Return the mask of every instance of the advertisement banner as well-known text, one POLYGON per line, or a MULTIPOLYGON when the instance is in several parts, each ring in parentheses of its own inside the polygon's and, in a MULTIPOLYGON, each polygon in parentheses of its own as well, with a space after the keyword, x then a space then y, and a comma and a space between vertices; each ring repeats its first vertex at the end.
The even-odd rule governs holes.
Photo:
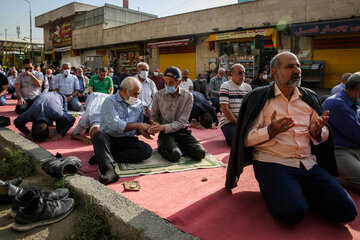
POLYGON ((67 46, 72 44, 72 39, 71 22, 64 22, 66 23, 57 24, 53 26, 52 33, 52 47, 60 47, 67 46))
POLYGON ((306 35, 308 36, 321 35, 341 33, 347 33, 360 32, 360 19, 351 19, 349 20, 342 20, 323 22, 313 23, 295 24, 291 25, 290 30, 290 35, 293 36, 302 36, 306 35))

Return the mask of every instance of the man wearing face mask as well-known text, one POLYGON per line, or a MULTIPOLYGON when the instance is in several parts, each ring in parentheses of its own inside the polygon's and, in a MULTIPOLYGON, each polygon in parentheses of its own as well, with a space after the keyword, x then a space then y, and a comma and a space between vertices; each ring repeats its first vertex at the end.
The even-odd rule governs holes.
POLYGON ((151 76, 151 80, 153 80, 157 88, 157 90, 160 90, 164 88, 164 80, 163 76, 160 75, 160 71, 159 68, 155 68, 154 71, 153 76, 151 76))
POLYGON ((188 79, 189 71, 185 69, 182 72, 182 80, 180 86, 181 87, 186 90, 189 91, 193 91, 193 83, 191 79, 189 77, 188 79))
POLYGON ((151 114, 151 118, 153 125, 149 130, 149 133, 154 134, 160 132, 158 138, 158 151, 164 158, 171 162, 177 162, 181 157, 183 151, 190 157, 196 160, 200 160, 205 157, 206 151, 200 143, 191 135, 191 131, 188 130, 189 122, 188 122, 193 105, 193 96, 190 92, 178 86, 181 84, 181 71, 176 67, 168 67, 164 73, 165 84, 165 88, 156 93, 154 97, 153 108, 151 114))
POLYGON ((345 84, 345 89, 338 92, 325 100, 322 106, 323 106, 324 111, 329 110, 330 112, 330 117, 328 122, 334 139, 336 161, 339 172, 338 180, 343 186, 348 187, 360 193, 360 121, 357 115, 358 106, 360 98, 360 72, 351 75, 347 80, 345 84))
POLYGON ((113 68, 110 67, 108 70, 108 76, 112 79, 114 87, 114 89, 113 93, 115 94, 118 90, 120 85, 120 81, 118 77, 115 74, 114 76, 114 72, 113 68))
POLYGON ((54 82, 55 76, 51 73, 53 73, 52 69, 48 68, 47 70, 46 68, 45 75, 46 73, 45 77, 48 81, 49 91, 53 91, 54 89, 54 82))
POLYGON ((154 96, 157 91, 156 85, 155 84, 152 80, 148 78, 149 66, 147 63, 143 62, 139 62, 137 65, 137 75, 134 77, 136 78, 141 82, 142 88, 139 98, 142 102, 144 109, 145 116, 147 119, 150 115, 154 96))
POLYGON ((80 102, 85 102, 88 96, 88 88, 89 78, 83 74, 83 69, 80 67, 76 69, 76 75, 79 81, 79 91, 77 95, 80 102))
POLYGON ((94 92, 99 92, 107 94, 112 95, 114 90, 113 86, 113 82, 111 78, 108 75, 107 77, 108 69, 104 67, 105 68, 102 68, 98 69, 99 73, 94 75, 90 78, 88 86, 89 94, 93 93, 94 92))
POLYGON ((68 104, 66 106, 66 111, 69 109, 76 111, 81 111, 82 106, 77 96, 78 93, 80 88, 78 78, 74 75, 70 73, 71 65, 70 63, 63 63, 62 66, 62 70, 61 68, 62 74, 57 75, 54 80, 54 90, 66 96, 68 104))
POLYGON ((93 143, 95 158, 101 175, 99 181, 106 185, 116 181, 120 178, 115 171, 115 162, 130 163, 136 163, 148 159, 152 154, 152 148, 146 143, 138 139, 135 135, 140 134, 149 139, 153 139, 148 132, 151 125, 143 123, 144 111, 142 104, 139 98, 141 90, 141 84, 135 77, 129 77, 123 80, 117 93, 106 98, 101 108, 100 129, 94 136, 93 143))
POLYGON ((32 59, 24 59, 23 64, 24 68, 24 72, 18 74, 15 83, 15 90, 18 97, 18 101, 16 107, 15 112, 19 115, 27 110, 32 104, 37 96, 41 94, 41 87, 43 83, 44 78, 42 72, 35 72, 32 63, 32 59))
POLYGON ((263 71, 259 71, 258 78, 252 81, 250 84, 253 90, 254 89, 257 87, 263 86, 270 85, 270 84, 267 80, 268 77, 267 72, 266 70, 261 70, 263 71))

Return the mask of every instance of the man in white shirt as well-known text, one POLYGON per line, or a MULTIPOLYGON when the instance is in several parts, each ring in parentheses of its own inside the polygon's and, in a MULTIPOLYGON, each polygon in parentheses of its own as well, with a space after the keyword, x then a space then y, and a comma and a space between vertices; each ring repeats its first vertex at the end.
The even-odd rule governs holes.
POLYGON ((180 87, 188 91, 193 91, 193 83, 191 79, 189 77, 188 79, 189 71, 185 69, 182 72, 182 80, 180 84, 180 87))
POLYGON ((11 74, 8 78, 8 93, 11 94, 12 94, 11 99, 17 99, 17 97, 15 89, 15 81, 17 77, 17 71, 15 67, 12 67, 11 70, 11 74))
POLYGON ((155 84, 152 80, 148 78, 149 69, 149 65, 147 63, 143 62, 139 62, 137 65, 137 75, 134 77, 137 78, 141 83, 141 92, 139 96, 139 98, 142 102, 144 109, 145 116, 145 120, 150 116, 153 100, 153 98, 156 92, 157 92, 157 88, 155 84))

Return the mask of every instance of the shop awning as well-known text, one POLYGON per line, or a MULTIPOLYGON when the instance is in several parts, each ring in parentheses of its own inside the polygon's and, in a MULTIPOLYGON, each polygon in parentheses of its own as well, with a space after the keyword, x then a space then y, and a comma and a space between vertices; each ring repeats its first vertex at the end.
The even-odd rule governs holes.
POLYGON ((240 31, 235 32, 231 32, 215 34, 211 34, 208 38, 206 43, 207 45, 208 50, 210 50, 210 46, 211 42, 217 41, 228 40, 232 40, 246 38, 255 38, 256 35, 262 35, 266 37, 271 36, 275 48, 277 48, 278 44, 278 37, 277 30, 274 28, 266 28, 264 29, 256 29, 240 31))
POLYGON ((330 34, 345 33, 349 33, 360 32, 360 18, 354 18, 350 19, 345 19, 329 21, 324 21, 308 23, 292 24, 290 27, 290 36, 308 36, 321 35, 330 34))
POLYGON ((188 38, 184 39, 175 40, 165 41, 152 43, 148 43, 147 46, 149 48, 155 48, 170 47, 185 46, 189 44, 191 40, 190 38, 188 38))

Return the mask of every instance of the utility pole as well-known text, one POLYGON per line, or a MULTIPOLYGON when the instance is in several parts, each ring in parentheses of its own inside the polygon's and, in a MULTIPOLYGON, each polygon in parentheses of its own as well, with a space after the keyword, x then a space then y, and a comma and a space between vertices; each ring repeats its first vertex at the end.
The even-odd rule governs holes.
POLYGON ((31 50, 30 57, 33 61, 33 52, 32 37, 32 19, 31 8, 31 4, 30 0, 24 0, 29 4, 30 16, 30 48, 31 50))
POLYGON ((17 38, 20 39, 20 27, 19 24, 16 28, 17 38))

